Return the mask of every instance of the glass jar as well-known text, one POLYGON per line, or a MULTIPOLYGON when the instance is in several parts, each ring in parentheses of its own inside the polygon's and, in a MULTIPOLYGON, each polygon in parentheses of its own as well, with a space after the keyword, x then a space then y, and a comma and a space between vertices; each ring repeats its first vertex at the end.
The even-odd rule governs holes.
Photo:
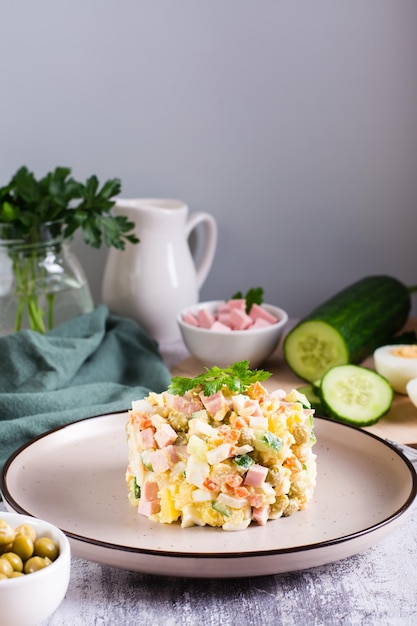
POLYGON ((62 235, 63 227, 62 221, 42 224, 39 229, 33 230, 24 238, 17 238, 12 225, 0 223, 0 336, 21 330, 30 329, 43 333, 78 314, 92 311, 93 303, 86 277, 80 264, 70 250, 69 243, 62 235))

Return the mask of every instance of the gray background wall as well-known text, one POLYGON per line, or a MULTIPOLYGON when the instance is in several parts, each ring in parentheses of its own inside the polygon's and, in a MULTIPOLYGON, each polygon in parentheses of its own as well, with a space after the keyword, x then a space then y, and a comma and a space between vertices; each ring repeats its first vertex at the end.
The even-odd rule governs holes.
MULTIPOLYGON (((57 165, 71 166, 77 179, 96 173, 100 178, 121 177, 124 197, 145 196, 177 197, 187 202, 192 210, 210 211, 219 223, 219 246, 213 268, 201 292, 201 299, 222 298, 254 286, 264 286, 266 300, 286 308, 291 316, 299 316, 350 282, 372 273, 388 273, 409 284, 417 284, 417 1, 409 0, 0 0, 0 184, 4 184, 23 163, 40 176, 57 165)), ((85 267, 95 299, 99 301, 106 250, 90 250, 77 238, 73 246, 85 267)))

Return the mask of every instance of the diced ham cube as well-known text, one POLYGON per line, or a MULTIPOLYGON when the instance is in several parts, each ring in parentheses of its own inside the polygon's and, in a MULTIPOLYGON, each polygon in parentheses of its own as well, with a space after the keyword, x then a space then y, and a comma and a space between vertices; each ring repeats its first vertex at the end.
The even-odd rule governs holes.
POLYGON ((231 321, 232 325, 235 330, 245 330, 249 328, 253 323, 253 319, 248 315, 247 315, 245 311, 238 309, 232 309, 231 314, 231 321))
POLYGON ((139 432, 140 443, 142 447, 142 449, 155 448, 156 446, 154 436, 154 429, 150 427, 139 432))
POLYGON ((198 311, 198 316, 197 314, 199 325, 203 328, 210 329, 214 322, 215 322, 215 318, 214 315, 207 309, 203 308, 198 311))
POLYGON ((199 399, 192 400, 187 396, 173 396, 171 406, 178 411, 183 413, 186 415, 190 415, 195 412, 203 408, 201 403, 199 399))
POLYGON ((175 430, 167 423, 162 423, 156 431, 154 437, 159 447, 160 448, 164 448, 170 444, 174 443, 178 436, 175 430))
POLYGON ((260 525, 265 525, 267 521, 269 516, 270 506, 268 505, 261 506, 263 507, 253 509, 252 516, 253 519, 260 525))
POLYGON ((216 320, 211 327, 210 330, 220 332, 232 332, 232 330, 230 326, 228 326, 221 322, 216 320))
POLYGON ((270 322, 272 325, 278 321, 276 317, 268 312, 266 309, 255 303, 254 303, 250 310, 249 315, 254 321, 259 318, 263 319, 270 322))
POLYGON ((226 400, 221 391, 218 391, 217 393, 210 396, 205 396, 201 393, 200 397, 204 406, 210 415, 211 414, 213 416, 223 410, 228 410, 229 406, 226 400))
POLYGON ((257 464, 253 464, 249 469, 246 475, 244 482, 245 485, 250 485, 256 487, 261 487, 263 484, 268 473, 268 468, 257 464))
POLYGON ((197 318, 194 314, 190 312, 186 312, 183 316, 183 321, 193 326, 198 327, 199 325, 198 319, 197 318))
POLYGON ((159 487, 157 482, 155 481, 146 480, 141 487, 140 498, 146 501, 151 501, 158 500, 159 487))
POLYGON ((139 502, 138 513, 147 517, 160 511, 160 504, 159 500, 147 501, 141 498, 139 502))
POLYGON ((167 445, 164 449, 166 455, 169 463, 171 464, 169 465, 173 465, 179 461, 179 458, 177 454, 177 447, 172 445, 167 445))
POLYGON ((265 318, 258 317, 253 323, 251 328, 254 329, 258 329, 267 327, 271 326, 272 323, 264 319, 265 318))
POLYGON ((262 417, 264 417, 258 400, 255 400, 247 399, 244 404, 244 408, 251 408, 251 413, 247 412, 247 415, 262 417))
POLYGON ((168 459, 163 449, 157 450, 149 455, 149 462, 151 463, 153 471, 157 474, 163 473, 163 472, 167 471, 170 467, 168 459))
POLYGON ((218 321, 227 326, 231 327, 232 325, 230 312, 226 312, 228 313, 219 313, 217 316, 217 321, 218 321))
POLYGON ((246 309, 246 301, 245 299, 241 299, 235 298, 237 299, 231 299, 227 301, 227 304, 230 309, 237 309, 243 311, 247 310, 246 309))

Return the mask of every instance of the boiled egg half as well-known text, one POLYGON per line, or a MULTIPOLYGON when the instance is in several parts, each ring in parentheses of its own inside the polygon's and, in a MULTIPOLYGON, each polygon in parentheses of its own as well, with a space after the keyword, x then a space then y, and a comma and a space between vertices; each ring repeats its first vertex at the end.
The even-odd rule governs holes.
POLYGON ((388 380, 395 391, 402 394, 407 394, 406 384, 411 380, 417 378, 417 344, 407 345, 399 344, 397 345, 388 345, 377 348, 373 354, 375 368, 377 372, 388 380))
POLYGON ((407 392, 410 399, 413 404, 417 407, 417 378, 414 378, 409 381, 406 386, 407 392))

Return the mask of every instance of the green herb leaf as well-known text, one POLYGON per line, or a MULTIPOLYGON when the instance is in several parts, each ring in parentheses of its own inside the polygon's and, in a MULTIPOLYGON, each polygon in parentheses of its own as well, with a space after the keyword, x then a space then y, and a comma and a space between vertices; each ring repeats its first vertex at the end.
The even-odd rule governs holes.
POLYGON ((250 468, 255 462, 249 455, 245 454, 243 455, 237 455, 237 456, 233 458, 233 461, 241 468, 246 470, 250 468))
POLYGON ((249 361, 240 361, 226 368, 220 368, 215 366, 209 369, 207 367, 205 372, 194 378, 180 377, 173 377, 167 391, 176 395, 184 395, 189 391, 196 388, 201 388, 202 392, 207 396, 213 395, 225 387, 236 393, 243 393, 255 382, 262 382, 271 376, 271 373, 263 370, 249 370, 249 361))
POLYGON ((37 229, 44 223, 57 221, 62 222, 65 237, 71 237, 78 229, 82 230, 84 241, 95 248, 99 248, 103 242, 118 249, 124 249, 126 242, 136 243, 140 241, 133 232, 135 224, 123 216, 112 215, 113 199, 122 189, 118 178, 107 180, 101 188, 96 175, 90 176, 84 184, 70 177, 71 169, 67 167, 58 167, 38 180, 24 165, 14 175, 8 185, 0 188, 0 221, 13 226, 13 236, 17 238, 27 238, 29 243, 35 243, 34 238, 37 229))

